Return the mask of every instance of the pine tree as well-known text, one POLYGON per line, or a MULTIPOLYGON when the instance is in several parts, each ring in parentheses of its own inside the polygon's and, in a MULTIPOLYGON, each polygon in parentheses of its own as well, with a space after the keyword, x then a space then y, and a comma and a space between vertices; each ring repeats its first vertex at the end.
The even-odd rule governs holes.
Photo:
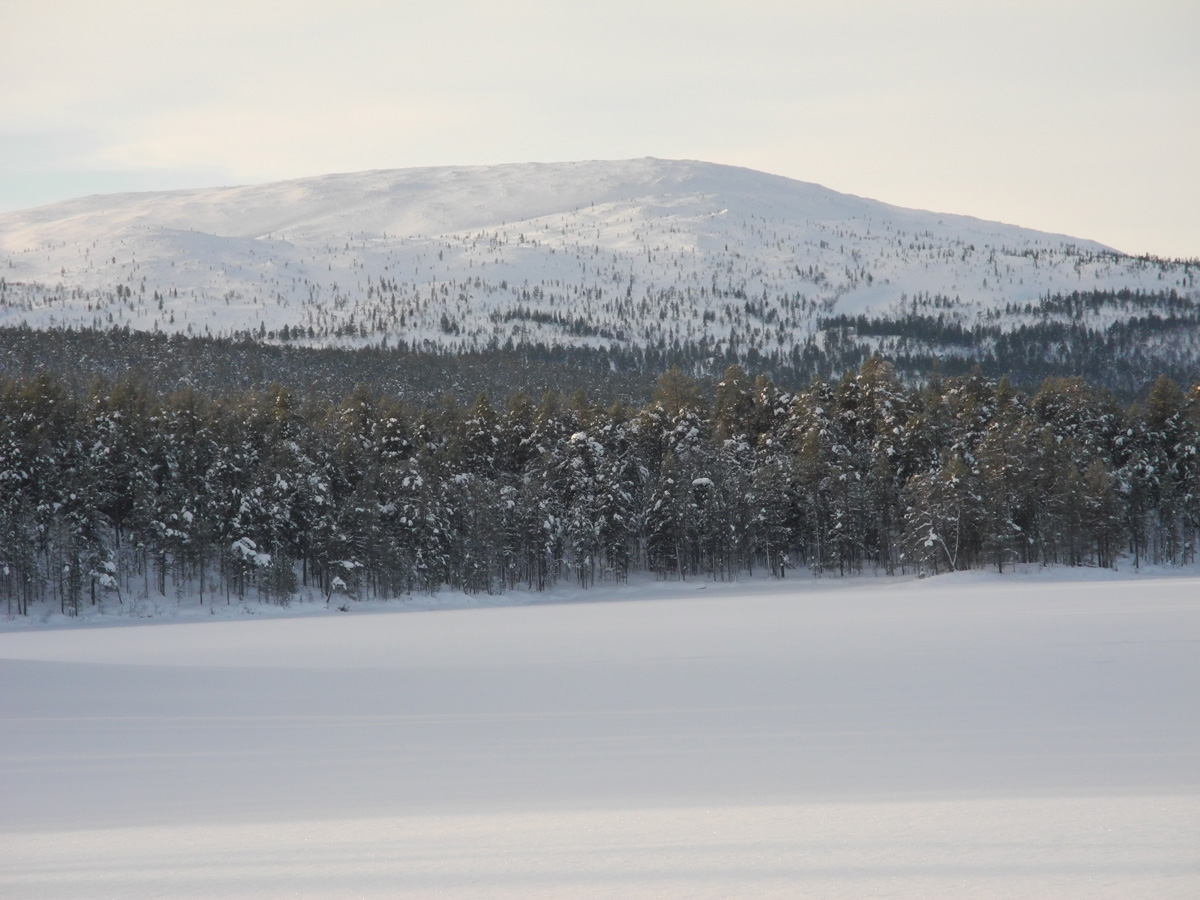
POLYGON ((931 568, 935 574, 942 569, 954 571, 971 567, 981 548, 981 526, 984 516, 984 502, 979 490, 978 477, 960 456, 956 456, 937 472, 914 476, 905 490, 906 509, 905 514, 907 556, 923 568, 931 568))

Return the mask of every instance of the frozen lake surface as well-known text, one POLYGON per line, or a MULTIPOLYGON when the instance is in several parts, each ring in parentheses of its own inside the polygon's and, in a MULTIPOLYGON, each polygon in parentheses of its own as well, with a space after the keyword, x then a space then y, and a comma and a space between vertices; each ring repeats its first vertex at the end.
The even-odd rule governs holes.
POLYGON ((1200 579, 1051 570, 1019 575, 962 574, 923 581, 809 579, 735 584, 652 584, 554 595, 560 602, 439 610, 360 611, 110 627, 32 628, 12 622, 0 636, 0 894, 21 898, 674 897, 965 897, 1196 898, 1200 892, 1200 579))

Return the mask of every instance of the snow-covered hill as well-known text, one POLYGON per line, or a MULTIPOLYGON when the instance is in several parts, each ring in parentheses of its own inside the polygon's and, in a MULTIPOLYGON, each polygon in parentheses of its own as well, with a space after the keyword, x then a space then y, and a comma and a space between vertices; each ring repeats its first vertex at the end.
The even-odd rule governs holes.
POLYGON ((1005 313, 1007 323, 1021 321, 1013 307, 1052 293, 1080 290, 1169 290, 1197 299, 1196 265, 1128 257, 1093 242, 964 217, 909 210, 746 169, 697 162, 644 160, 390 170, 319 177, 246 187, 93 196, 0 216, 0 325, 113 327, 218 335, 245 334, 309 344, 408 344, 461 350, 526 344, 643 347, 701 346, 718 356, 732 345, 770 354, 808 339, 830 315, 898 316, 931 311, 967 325, 1005 313))

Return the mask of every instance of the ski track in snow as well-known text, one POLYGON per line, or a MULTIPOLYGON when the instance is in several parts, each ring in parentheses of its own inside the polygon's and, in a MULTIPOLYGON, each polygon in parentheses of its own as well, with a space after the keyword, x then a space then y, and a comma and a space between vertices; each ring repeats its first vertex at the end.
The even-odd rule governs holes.
POLYGON ((1200 577, 1047 571, 1001 576, 967 573, 922 581, 861 578, 637 585, 555 593, 542 602, 517 594, 487 608, 455 596, 388 605, 400 612, 285 610, 279 616, 101 628, 6 623, 0 637, 0 835, 0 894, 23 898, 178 897, 964 897, 1195 898, 1200 886, 1200 577))

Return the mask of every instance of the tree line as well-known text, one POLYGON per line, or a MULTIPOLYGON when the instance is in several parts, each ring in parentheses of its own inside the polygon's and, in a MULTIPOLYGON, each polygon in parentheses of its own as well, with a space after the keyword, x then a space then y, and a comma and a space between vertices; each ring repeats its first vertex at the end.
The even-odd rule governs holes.
POLYGON ((1080 378, 1049 378, 1031 394, 976 372, 906 386, 883 359, 871 358, 841 378, 790 392, 732 365, 718 383, 706 387, 674 367, 660 376, 648 403, 603 406, 582 393, 514 394, 501 404, 482 393, 467 406, 451 396, 418 406, 359 388, 340 400, 298 395, 281 386, 209 395, 188 387, 166 395, 130 379, 76 390, 49 374, 0 380, 0 590, 12 615, 49 603, 72 615, 88 604, 125 602, 138 595, 179 593, 209 604, 250 596, 284 604, 303 588, 339 602, 450 589, 481 592, 624 580, 634 571, 665 578, 734 578, 763 570, 779 578, 798 568, 842 574, 867 570, 931 573, 1032 562, 1103 566, 1194 562, 1200 518, 1200 392, 1161 376, 1140 400, 1127 406, 1080 378))
MULTIPOLYGON (((709 294, 727 301, 719 315, 731 325, 727 339, 715 340, 706 334, 649 340, 617 327, 600 326, 568 305, 551 312, 523 305, 491 314, 502 324, 515 320, 555 324, 560 336, 445 347, 392 334, 356 348, 306 346, 294 332, 243 332, 238 339, 144 332, 126 327, 103 329, 0 327, 0 377, 19 378, 39 370, 52 373, 72 391, 86 390, 92 378, 143 380, 159 394, 187 386, 211 396, 266 388, 278 381, 300 394, 337 402, 361 383, 420 407, 450 391, 469 398, 487 389, 499 405, 520 389, 537 396, 550 389, 616 398, 640 406, 650 398, 656 376, 673 366, 714 385, 729 365, 765 374, 777 384, 794 390, 816 378, 832 381, 876 355, 889 360, 905 383, 923 382, 936 367, 945 375, 966 375, 976 369, 996 379, 1007 373, 1017 388, 1034 393, 1046 378, 1079 376, 1127 401, 1147 391, 1160 373, 1187 385, 1194 376, 1200 339, 1200 305, 1173 289, 1152 292, 1092 290, 1042 296, 1038 301, 987 310, 964 310, 958 298, 925 294, 902 298, 900 307, 884 317, 832 315, 817 318, 818 306, 796 295, 752 298, 739 289, 727 294, 714 288, 709 294), (818 329, 799 341, 776 329, 779 311, 799 307, 818 329)), ((670 319, 686 308, 682 297, 673 294, 659 298, 670 319)), ((448 317, 443 333, 457 328, 448 317)), ((718 312, 705 310, 704 324, 718 312)))
POLYGON ((1014 304, 978 316, 961 314, 958 300, 938 295, 916 299, 902 314, 880 317, 838 315, 820 319, 819 326, 826 332, 821 360, 835 371, 844 371, 847 363, 859 366, 869 352, 890 359, 903 379, 920 378, 937 364, 945 374, 966 374, 977 367, 987 374, 1020 373, 1019 386, 1032 389, 1049 377, 1079 375, 1096 385, 1128 397, 1146 390, 1160 373, 1187 382, 1196 370, 1196 349, 1200 341, 1200 306, 1172 289, 1158 292, 1096 290, 1043 296, 1036 303, 1014 304))

